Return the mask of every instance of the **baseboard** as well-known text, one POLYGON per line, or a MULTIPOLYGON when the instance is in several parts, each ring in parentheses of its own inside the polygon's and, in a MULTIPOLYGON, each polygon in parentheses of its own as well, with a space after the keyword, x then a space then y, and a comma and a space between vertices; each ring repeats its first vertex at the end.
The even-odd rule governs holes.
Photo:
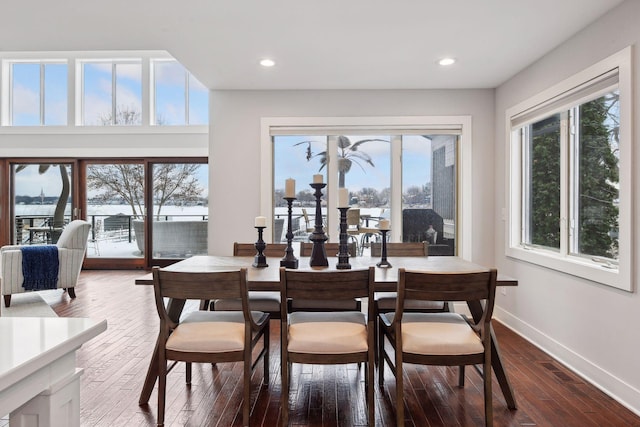
POLYGON ((640 417, 640 390, 634 387, 575 352, 502 308, 495 306, 494 311, 494 318, 532 344, 548 354, 585 380, 611 397, 640 417))

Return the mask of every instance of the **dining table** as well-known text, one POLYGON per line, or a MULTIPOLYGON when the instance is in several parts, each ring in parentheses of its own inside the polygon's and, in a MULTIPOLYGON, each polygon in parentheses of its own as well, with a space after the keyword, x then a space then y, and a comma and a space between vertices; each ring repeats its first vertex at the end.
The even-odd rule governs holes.
MULTIPOLYGON (((380 267, 376 266, 380 259, 376 257, 362 256, 348 258, 352 269, 363 269, 375 266, 375 292, 396 291, 399 267, 413 271, 461 273, 465 272, 488 271, 488 267, 468 261, 456 256, 400 257, 387 257, 390 267, 380 267)), ((253 267, 254 257, 224 256, 206 255, 187 258, 164 268, 171 271, 190 272, 205 272, 230 270, 247 267, 247 288, 252 291, 280 291, 280 259, 271 257, 267 259, 267 267, 253 267)), ((513 410, 517 408, 515 396, 501 357, 498 341, 492 327, 491 331, 492 349, 492 367, 508 407, 513 410)), ((139 405, 147 404, 158 376, 158 366, 159 348, 156 344, 139 399, 139 405)), ((299 271, 336 270, 337 257, 328 256, 328 267, 310 267, 308 257, 299 257, 299 271)), ((185 300, 168 300, 167 311, 172 320, 178 322, 185 304, 185 300)), ((480 319, 483 313, 482 301, 471 301, 467 303, 471 315, 476 321, 480 319)), ((517 280, 498 272, 497 286, 517 286, 517 280)), ((152 273, 136 278, 135 285, 153 285, 152 273)))

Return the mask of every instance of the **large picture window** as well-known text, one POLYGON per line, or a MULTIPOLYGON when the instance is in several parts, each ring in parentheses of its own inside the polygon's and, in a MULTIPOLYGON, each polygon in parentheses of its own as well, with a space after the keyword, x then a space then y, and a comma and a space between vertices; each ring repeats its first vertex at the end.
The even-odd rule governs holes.
POLYGON ((545 94, 546 100, 534 99, 510 111, 509 116, 511 139, 510 239, 507 251, 508 255, 536 263, 624 289, 630 289, 629 273, 631 230, 630 154, 630 125, 627 114, 629 101, 628 58, 621 53, 558 85, 545 94))
MULTIPOLYGON (((286 179, 292 178, 296 180, 295 197, 292 208, 292 232, 294 241, 307 241, 316 223, 315 199, 310 184, 315 174, 321 174, 326 185, 322 192, 321 205, 322 222, 331 240, 338 241, 338 194, 340 189, 346 189, 349 212, 355 211, 359 217, 349 239, 355 241, 361 253, 366 253, 372 242, 379 238, 376 228, 382 219, 391 221, 390 240, 404 242, 429 241, 431 255, 461 255, 468 250, 467 241, 460 239, 461 222, 458 209, 464 204, 459 198, 460 183, 459 164, 463 155, 459 144, 464 128, 463 122, 454 126, 450 117, 445 128, 432 118, 426 118, 424 124, 404 127, 382 126, 378 123, 369 127, 353 125, 340 127, 340 133, 335 132, 338 126, 313 127, 314 133, 297 133, 296 130, 309 130, 310 126, 271 126, 270 131, 270 147, 273 180, 269 198, 274 242, 285 241, 288 227, 287 204, 284 199, 286 179), (379 127, 384 127, 387 132, 379 132, 379 127)), ((469 208, 464 215, 472 215, 469 208)))

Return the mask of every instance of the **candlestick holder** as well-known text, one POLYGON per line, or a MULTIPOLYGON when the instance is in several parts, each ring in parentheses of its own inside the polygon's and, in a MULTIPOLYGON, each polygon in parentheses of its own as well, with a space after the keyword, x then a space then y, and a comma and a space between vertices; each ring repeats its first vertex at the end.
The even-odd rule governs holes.
POLYGON ((293 269, 297 269, 299 263, 298 259, 294 256, 293 252, 294 252, 292 245, 293 236, 292 225, 292 202, 297 199, 294 197, 283 197, 287 201, 288 207, 288 221, 286 237, 287 241, 287 247, 285 250, 285 255, 280 262, 280 266, 283 267, 293 269))
POLYGON ((322 220, 321 202, 322 190, 326 185, 325 183, 313 183, 309 185, 315 190, 316 205, 315 216, 315 228, 310 238, 313 244, 310 261, 310 266, 328 266, 328 261, 324 244, 328 238, 324 232, 322 220))
POLYGON ((346 218, 349 207, 339 207, 340 215, 340 224, 339 245, 338 262, 336 266, 337 269, 351 269, 351 265, 349 263, 348 240, 347 227, 347 223, 346 218))
POLYGON ((389 268, 393 266, 387 261, 387 243, 386 234, 387 234, 389 230, 384 229, 382 230, 378 230, 380 231, 382 235, 381 258, 380 262, 376 264, 378 267, 385 268, 389 268))
POLYGON ((268 267, 265 256, 263 252, 266 247, 266 244, 263 239, 263 232, 266 227, 259 227, 257 226, 255 227, 258 231, 258 239, 255 244, 256 249, 257 253, 254 258, 254 262, 251 266, 261 268, 268 267))

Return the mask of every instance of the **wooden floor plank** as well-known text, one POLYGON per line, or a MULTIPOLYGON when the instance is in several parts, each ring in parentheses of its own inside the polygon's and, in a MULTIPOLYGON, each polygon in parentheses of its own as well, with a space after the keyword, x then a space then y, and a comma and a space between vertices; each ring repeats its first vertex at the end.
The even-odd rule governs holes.
MULTIPOLYGON (((148 405, 139 406, 137 402, 158 332, 158 319, 151 286, 134 286, 134 279, 146 271, 82 271, 74 301, 60 290, 40 292, 59 316, 104 318, 108 319, 108 330, 78 350, 77 363, 85 370, 81 380, 81 425, 85 427, 110 426, 156 426, 157 395, 154 389, 148 405)), ((495 327, 507 371, 514 387, 519 409, 509 411, 494 377, 493 391, 494 426, 640 426, 640 418, 507 328, 497 322, 495 327)), ((344 426, 365 425, 367 417, 363 374, 355 364, 336 367, 293 364, 290 403, 290 426, 344 426)), ((237 364, 194 365, 192 386, 185 385, 184 364, 178 364, 168 377, 167 406, 167 426, 240 426, 242 397, 241 366, 237 364)), ((483 397, 481 376, 472 369, 467 368, 464 389, 457 388, 457 368, 408 366, 405 372, 405 406, 406 426, 473 426, 483 423, 483 397)), ((268 386, 261 386, 262 366, 258 366, 252 378, 251 426, 275 427, 280 424, 280 372, 279 321, 271 321, 270 380, 268 386)), ((385 372, 385 386, 382 393, 375 380, 376 427, 395 427, 395 381, 388 368, 385 372)), ((0 421, 0 427, 8 425, 6 418, 0 421)), ((188 306, 187 310, 198 309, 195 303, 188 306)))

